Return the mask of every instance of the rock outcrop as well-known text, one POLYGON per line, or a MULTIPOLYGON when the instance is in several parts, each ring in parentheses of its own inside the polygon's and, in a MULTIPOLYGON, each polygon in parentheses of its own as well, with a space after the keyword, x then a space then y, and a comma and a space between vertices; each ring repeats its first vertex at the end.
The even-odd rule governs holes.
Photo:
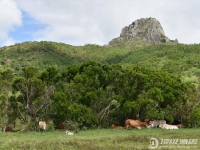
POLYGON ((108 46, 119 46, 136 45, 144 45, 154 43, 161 43, 172 42, 176 42, 179 40, 171 40, 166 36, 162 27, 160 23, 157 19, 153 18, 143 18, 135 21, 131 24, 130 25, 123 28, 121 32, 120 37, 116 38, 112 40, 108 43, 108 46))

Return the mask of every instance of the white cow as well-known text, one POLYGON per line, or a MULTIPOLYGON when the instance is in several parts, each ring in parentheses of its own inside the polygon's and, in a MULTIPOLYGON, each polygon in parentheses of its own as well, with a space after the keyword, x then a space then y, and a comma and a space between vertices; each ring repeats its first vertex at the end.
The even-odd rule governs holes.
POLYGON ((164 124, 160 124, 159 127, 165 129, 178 129, 178 127, 174 125, 164 124))
POLYGON ((67 131, 64 133, 67 135, 74 135, 74 133, 67 131))
POLYGON ((39 131, 42 130, 42 131, 46 131, 46 122, 44 121, 39 121, 39 131))

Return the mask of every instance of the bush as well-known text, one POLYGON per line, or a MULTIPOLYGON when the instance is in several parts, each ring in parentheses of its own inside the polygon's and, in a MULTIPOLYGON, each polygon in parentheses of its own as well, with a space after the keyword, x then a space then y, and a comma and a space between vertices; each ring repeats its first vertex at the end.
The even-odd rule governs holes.
POLYGON ((53 123, 49 123, 51 124, 47 124, 47 128, 46 131, 54 131, 55 130, 54 125, 53 123))
POLYGON ((195 109, 194 111, 192 111, 191 115, 192 125, 195 127, 200 127, 200 108, 195 109))
POLYGON ((66 121, 66 128, 67 130, 78 131, 79 130, 79 126, 77 122, 71 120, 67 120, 69 121, 66 121))

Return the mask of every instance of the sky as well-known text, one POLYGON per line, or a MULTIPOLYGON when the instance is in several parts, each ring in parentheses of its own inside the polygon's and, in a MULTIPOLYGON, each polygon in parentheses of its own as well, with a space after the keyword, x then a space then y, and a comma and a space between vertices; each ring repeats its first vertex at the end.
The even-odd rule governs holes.
POLYGON ((0 0, 0 47, 7 46, 28 41, 51 41, 64 43, 77 46, 88 44, 95 44, 102 45, 106 44, 114 38, 116 38, 120 35, 122 28, 129 25, 137 19, 153 17, 157 19, 161 24, 164 30, 166 36, 173 40, 177 38, 180 43, 189 44, 200 43, 200 0, 0 0))

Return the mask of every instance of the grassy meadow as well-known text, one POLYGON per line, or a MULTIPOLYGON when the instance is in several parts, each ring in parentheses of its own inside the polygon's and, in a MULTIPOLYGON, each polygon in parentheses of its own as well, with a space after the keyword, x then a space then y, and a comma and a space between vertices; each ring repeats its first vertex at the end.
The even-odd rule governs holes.
POLYGON ((69 136, 65 135, 64 131, 29 132, 25 132, 11 133, 8 132, 4 133, 0 132, 0 150, 133 150, 137 149, 139 150, 152 149, 149 147, 150 143, 150 139, 154 138, 158 139, 159 143, 158 147, 155 149, 181 149, 179 150, 188 149, 200 149, 200 132, 198 128, 184 128, 177 130, 166 130, 158 128, 151 129, 144 129, 140 130, 128 129, 129 130, 121 129, 93 129, 84 131, 80 131, 73 136, 69 136), (160 144, 162 139, 171 139, 173 140, 177 139, 179 140, 177 144, 160 144), (193 140, 193 139, 197 140, 197 145, 196 143, 192 144, 180 144, 179 142, 184 139, 193 140))

